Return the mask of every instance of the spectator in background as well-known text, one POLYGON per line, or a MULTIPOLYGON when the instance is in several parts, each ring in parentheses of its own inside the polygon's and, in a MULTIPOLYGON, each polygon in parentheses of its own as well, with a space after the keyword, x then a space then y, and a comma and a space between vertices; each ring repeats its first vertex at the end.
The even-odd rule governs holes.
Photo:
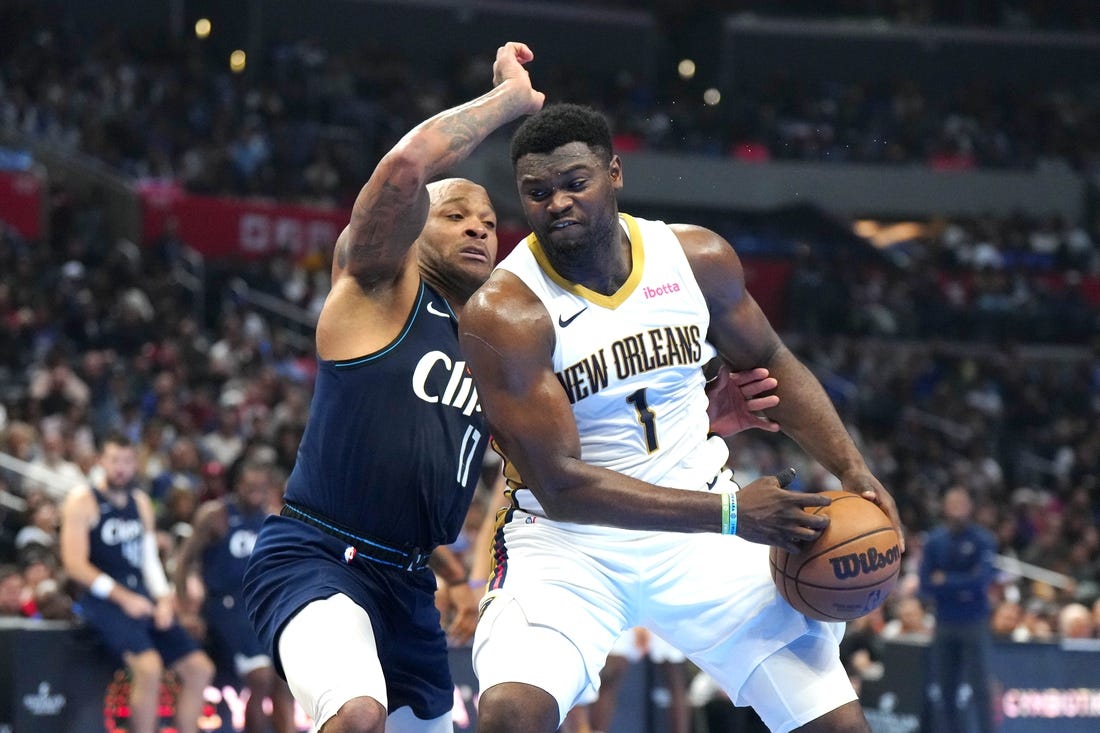
POLYGON ((60 517, 57 502, 44 494, 36 494, 33 499, 28 498, 28 508, 26 514, 27 521, 17 534, 15 540, 15 546, 17 550, 22 550, 28 546, 37 545, 47 548, 55 548, 57 544, 60 517))
POLYGON ((150 495, 156 501, 164 501, 173 489, 187 489, 198 495, 202 483, 201 472, 201 458, 194 440, 182 435, 172 443, 168 455, 169 464, 167 469, 152 480, 150 495))
POLYGON ((590 722, 594 732, 610 731, 621 687, 630 665, 647 658, 658 667, 669 695, 668 710, 668 732, 673 733, 689 733, 691 714, 688 698, 688 671, 684 654, 658 636, 641 627, 635 627, 622 634, 609 654, 606 664, 600 674, 600 690, 596 701, 589 706, 590 722))
POLYGON ((236 460, 243 450, 245 443, 243 435, 240 409, 235 405, 229 404, 223 404, 218 411, 216 428, 202 436, 201 444, 204 451, 208 456, 223 466, 229 466, 236 460))
POLYGON ((87 385, 66 363, 60 350, 54 349, 49 353, 43 366, 32 373, 30 384, 30 396, 32 408, 39 417, 55 415, 68 415, 74 408, 83 409, 90 401, 90 391, 87 385))
POLYGON ((24 591, 25 585, 23 576, 18 567, 14 565, 6 564, 0 566, 0 617, 24 617, 24 591))
MULTIPOLYGON (((14 420, 9 423, 0 443, 3 447, 3 451, 14 458, 29 463, 34 460, 37 440, 37 432, 33 426, 26 422, 19 420, 14 420)), ((8 489, 18 494, 24 494, 30 483, 24 480, 22 475, 5 468, 0 468, 0 479, 7 485, 8 489)))
POLYGON ((943 523, 932 531, 924 546, 920 571, 921 591, 934 602, 935 629, 930 650, 922 730, 961 733, 967 732, 964 685, 969 685, 981 733, 993 733, 992 707, 989 686, 990 609, 988 590, 994 578, 993 558, 996 552, 996 543, 991 532, 973 522, 973 503, 968 489, 956 484, 945 493, 942 507, 943 523))
POLYGON ((170 461, 167 449, 167 435, 171 432, 164 421, 159 418, 153 417, 140 424, 139 435, 130 437, 138 443, 135 447, 138 466, 138 475, 143 482, 151 482, 169 469, 170 461))
POLYGON ((20 553, 19 560, 25 584, 23 610, 25 615, 46 620, 73 620, 72 600, 64 590, 58 575, 58 560, 55 550, 31 544, 20 553))
POLYGON ((881 631, 881 637, 884 639, 910 641, 926 641, 930 639, 934 626, 934 618, 926 612, 924 605, 920 598, 915 596, 901 597, 895 604, 896 618, 886 622, 881 631))
POLYGON ((840 657, 854 689, 860 694, 864 680, 881 678, 883 672, 881 642, 881 633, 884 623, 883 608, 880 606, 868 614, 850 621, 846 624, 845 632, 840 644, 840 657))
POLYGON ((57 474, 58 484, 57 488, 67 490, 85 482, 86 478, 78 465, 66 457, 66 439, 59 425, 51 424, 43 428, 39 448, 39 453, 31 463, 57 474))
POLYGON ((1003 600, 996 607, 993 612, 990 623, 991 632, 994 638, 1001 641, 1021 641, 1018 637, 1022 635, 1023 610, 1019 603, 1011 600, 1003 600))
POLYGON ((1058 634, 1063 639, 1091 639, 1096 637, 1096 629, 1090 609, 1081 603, 1070 603, 1062 608, 1058 617, 1058 634))

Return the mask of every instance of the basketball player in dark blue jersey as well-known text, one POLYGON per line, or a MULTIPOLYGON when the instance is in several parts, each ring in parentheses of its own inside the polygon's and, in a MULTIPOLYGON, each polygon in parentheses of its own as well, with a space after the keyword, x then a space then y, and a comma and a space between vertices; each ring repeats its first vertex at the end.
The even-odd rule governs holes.
POLYGON ((176 671, 181 685, 176 702, 176 727, 179 733, 196 733, 203 702, 203 690, 213 677, 214 665, 176 621, 173 597, 160 561, 155 540, 154 512, 149 496, 135 486, 136 456, 130 440, 118 435, 105 439, 99 463, 103 473, 94 485, 74 489, 66 498, 62 508, 60 547, 62 563, 70 578, 87 589, 79 604, 83 621, 97 632, 103 644, 123 660, 132 678, 130 697, 131 716, 128 730, 138 733, 154 733, 159 727, 158 703, 161 678, 165 665, 176 671))
POLYGON ((459 637, 472 634, 476 606, 463 569, 454 557, 436 549, 456 540, 476 483, 488 436, 470 374, 458 350, 456 321, 468 296, 489 276, 496 254, 495 212, 483 187, 459 178, 429 183, 463 159, 495 128, 542 107, 543 95, 533 89, 524 65, 534 57, 526 45, 511 42, 497 50, 492 91, 438 114, 412 129, 379 163, 354 204, 351 220, 336 242, 331 287, 315 331, 319 368, 307 426, 285 494, 285 510, 265 521, 245 575, 245 601, 256 630, 295 695, 323 733, 407 731, 450 733, 453 689, 447 663, 446 640, 434 601, 437 574, 457 593, 466 593, 459 637))
POLYGON ((294 702, 286 683, 276 675, 270 656, 258 640, 245 611, 242 596, 243 574, 263 521, 270 514, 276 489, 270 465, 246 462, 238 471, 232 495, 204 503, 195 514, 192 533, 181 548, 174 580, 180 603, 188 606, 197 595, 202 601, 202 615, 218 664, 230 665, 250 690, 244 716, 245 733, 266 733, 269 725, 277 733, 291 733, 297 730, 294 724, 294 702), (266 697, 272 700, 270 716, 263 710, 266 697))

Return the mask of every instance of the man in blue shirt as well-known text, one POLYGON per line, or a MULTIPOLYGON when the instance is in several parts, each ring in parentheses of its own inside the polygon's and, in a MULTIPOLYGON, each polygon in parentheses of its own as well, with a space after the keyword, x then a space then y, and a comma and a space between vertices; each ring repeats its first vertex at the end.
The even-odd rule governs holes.
POLYGON ((934 602, 936 623, 930 650, 925 698, 925 723, 921 729, 958 733, 969 731, 966 688, 970 688, 980 732, 990 733, 994 730, 989 689, 988 661, 990 641, 988 588, 994 577, 993 560, 996 550, 996 542, 991 532, 972 521, 973 505, 969 490, 956 485, 945 493, 942 507, 943 523, 931 532, 925 544, 920 569, 921 592, 934 602), (935 721, 942 713, 942 723, 935 721))

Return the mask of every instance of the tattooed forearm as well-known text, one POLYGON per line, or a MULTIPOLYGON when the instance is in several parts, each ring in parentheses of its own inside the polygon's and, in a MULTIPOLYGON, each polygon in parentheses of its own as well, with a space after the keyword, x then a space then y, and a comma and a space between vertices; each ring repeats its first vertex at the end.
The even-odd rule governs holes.
POLYGON ((349 272, 364 284, 381 282, 396 275, 404 265, 405 258, 427 220, 429 201, 426 185, 464 159, 494 130, 532 107, 532 93, 529 85, 515 81, 510 84, 503 83, 479 98, 439 113, 411 130, 383 159, 354 204, 347 245, 343 257, 349 272))
POLYGON ((520 107, 509 97, 498 96, 491 100, 484 98, 465 104, 424 123, 424 132, 441 135, 447 144, 431 162, 431 167, 438 172, 444 171, 454 164, 466 158, 481 141, 501 124, 501 119, 512 119, 520 113, 520 107))

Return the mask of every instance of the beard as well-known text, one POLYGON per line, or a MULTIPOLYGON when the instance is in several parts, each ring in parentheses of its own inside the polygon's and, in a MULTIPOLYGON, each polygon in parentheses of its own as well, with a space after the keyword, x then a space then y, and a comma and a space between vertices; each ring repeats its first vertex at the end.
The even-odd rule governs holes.
POLYGON ((567 264, 592 262, 598 260, 605 251, 617 244, 618 217, 613 211, 611 216, 590 220, 582 224, 567 228, 556 233, 548 226, 536 231, 539 240, 548 256, 556 263, 567 264))

